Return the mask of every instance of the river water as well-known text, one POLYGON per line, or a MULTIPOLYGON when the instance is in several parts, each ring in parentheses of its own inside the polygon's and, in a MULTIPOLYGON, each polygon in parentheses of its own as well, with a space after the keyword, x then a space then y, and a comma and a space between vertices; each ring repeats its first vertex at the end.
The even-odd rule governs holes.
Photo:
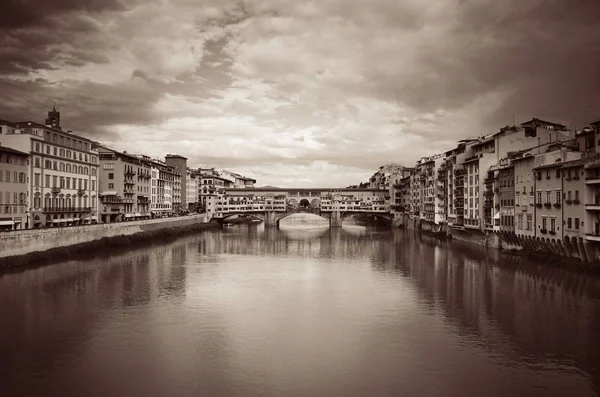
POLYGON ((58 263, 42 268, 0 276, 0 396, 496 396, 592 396, 600 393, 600 280, 550 267, 459 242, 445 243, 409 232, 351 226, 336 230, 316 225, 282 225, 281 231, 244 225, 94 259, 58 263))

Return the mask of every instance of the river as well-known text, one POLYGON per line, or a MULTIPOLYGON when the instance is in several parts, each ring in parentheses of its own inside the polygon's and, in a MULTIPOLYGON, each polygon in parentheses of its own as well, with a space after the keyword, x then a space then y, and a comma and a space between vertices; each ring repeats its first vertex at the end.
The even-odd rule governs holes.
POLYGON ((600 279, 570 272, 459 242, 446 243, 405 231, 352 226, 329 230, 325 225, 291 224, 276 230, 248 224, 210 232, 95 259, 57 263, 45 267, 0 276, 0 396, 536 396, 593 396, 600 393, 600 279))

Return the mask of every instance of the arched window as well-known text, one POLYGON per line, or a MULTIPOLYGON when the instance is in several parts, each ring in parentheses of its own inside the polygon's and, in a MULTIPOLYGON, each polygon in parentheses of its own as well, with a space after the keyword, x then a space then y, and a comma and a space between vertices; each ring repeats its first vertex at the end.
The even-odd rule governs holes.
POLYGON ((65 171, 65 164, 61 162, 60 162, 59 166, 59 170, 61 171, 65 171))
POLYGON ((79 166, 79 171, 78 172, 79 174, 83 174, 83 167, 81 166, 79 166))
POLYGON ((66 172, 71 172, 71 166, 70 164, 66 164, 66 172))
POLYGON ((45 160, 44 165, 45 163, 45 168, 50 169, 52 168, 52 162, 49 160, 45 160))

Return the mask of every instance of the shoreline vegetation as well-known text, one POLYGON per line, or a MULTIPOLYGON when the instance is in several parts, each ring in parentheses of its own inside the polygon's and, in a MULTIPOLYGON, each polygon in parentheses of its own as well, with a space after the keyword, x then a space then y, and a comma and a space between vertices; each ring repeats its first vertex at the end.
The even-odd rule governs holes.
POLYGON ((110 237, 106 237, 96 240, 64 247, 59 247, 43 251, 37 251, 27 254, 0 258, 0 274, 37 268, 52 264, 61 261, 76 260, 107 257, 117 253, 158 242, 169 242, 181 237, 203 231, 220 227, 217 222, 209 222, 183 226, 172 226, 150 231, 145 231, 129 235, 122 235, 110 237))

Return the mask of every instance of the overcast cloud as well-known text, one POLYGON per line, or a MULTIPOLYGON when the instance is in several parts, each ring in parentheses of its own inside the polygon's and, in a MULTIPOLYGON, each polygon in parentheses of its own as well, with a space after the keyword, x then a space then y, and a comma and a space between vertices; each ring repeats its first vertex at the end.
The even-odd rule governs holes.
POLYGON ((536 116, 581 129, 586 110, 588 121, 600 118, 600 3, 596 0, 433 0, 365 0, 265 0, 239 1, 217 0, 10 0, 4 2, 0 22, 0 119, 42 121, 54 101, 61 112, 63 126, 119 149, 161 157, 167 152, 188 156, 190 166, 217 166, 255 177, 262 184, 285 186, 344 186, 366 180, 378 166, 391 161, 411 166, 419 157, 450 149, 458 138, 494 132, 504 125, 536 116))

